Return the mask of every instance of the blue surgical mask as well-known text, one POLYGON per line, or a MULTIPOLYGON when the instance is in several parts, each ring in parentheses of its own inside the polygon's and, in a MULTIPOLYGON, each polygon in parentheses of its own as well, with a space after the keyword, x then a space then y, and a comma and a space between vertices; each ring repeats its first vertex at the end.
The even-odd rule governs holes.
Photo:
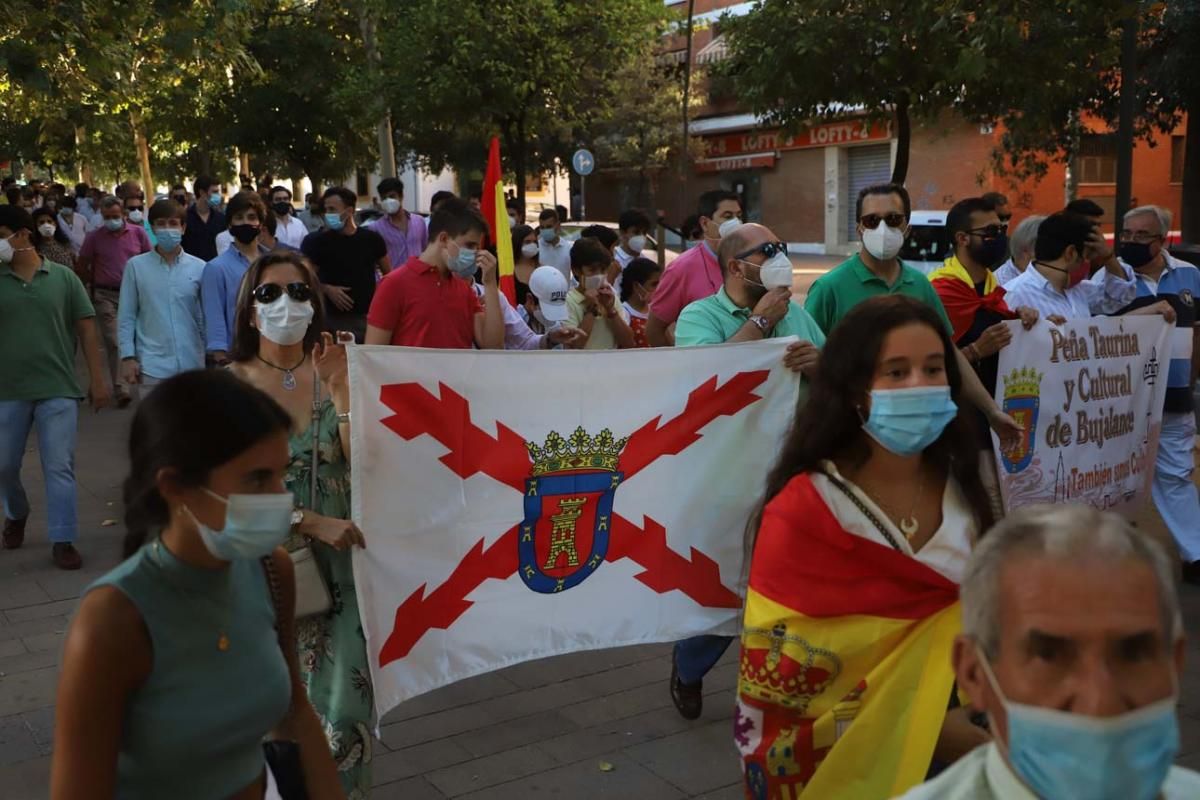
POLYGON ((552 228, 542 228, 539 233, 541 240, 547 243, 552 243, 558 236, 556 229, 552 228))
POLYGON ((911 388, 872 390, 869 416, 863 424, 863 429, 882 446, 897 455, 908 456, 918 454, 939 438, 946 427, 957 415, 957 406, 951 398, 949 386, 927 386, 911 388))
POLYGON ((477 271, 476 258, 476 251, 471 249, 460 247, 457 257, 450 261, 448 266, 451 271, 461 278, 466 279, 473 277, 477 271))
POLYGON ((174 250, 181 244, 183 232, 182 230, 173 228, 155 228, 154 233, 159 247, 164 251, 169 252, 174 250))
POLYGON ((294 496, 289 492, 270 494, 231 494, 227 499, 205 488, 207 494, 226 505, 226 516, 224 528, 218 531, 205 526, 188 510, 209 553, 216 558, 227 561, 259 559, 269 554, 286 540, 291 528, 291 519, 294 507, 294 496))
POLYGON ((332 213, 324 213, 324 220, 326 225, 330 230, 339 231, 344 228, 345 223, 340 214, 332 213))
POLYGON ((105 227, 110 231, 115 232, 121 230, 124 226, 126 222, 122 219, 105 219, 104 222, 105 227))
POLYGON ((220 205, 222 198, 220 192, 212 192, 209 196, 209 204, 214 207, 220 205))
POLYGON ((980 651, 980 662, 1007 715, 1008 745, 998 744, 1006 752, 1009 764, 1017 775, 1034 793, 1043 798, 1079 798, 1085 800, 1153 800, 1158 797, 1180 745, 1175 695, 1128 712, 1110 717, 1094 717, 1014 702, 1004 697, 985 655, 980 651))

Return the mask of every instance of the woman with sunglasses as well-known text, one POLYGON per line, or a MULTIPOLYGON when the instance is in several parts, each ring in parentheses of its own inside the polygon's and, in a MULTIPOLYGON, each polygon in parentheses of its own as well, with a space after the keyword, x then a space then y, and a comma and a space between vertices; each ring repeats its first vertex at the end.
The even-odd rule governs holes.
POLYGON ((291 621, 294 599, 292 562, 279 546, 287 535, 293 499, 284 486, 290 418, 278 405, 259 391, 225 373, 195 370, 169 378, 139 404, 129 438, 130 472, 124 484, 125 560, 87 589, 67 633, 57 696, 50 798, 166 798, 188 800, 279 798, 278 787, 297 775, 273 758, 269 769, 262 739, 274 740, 270 752, 291 749, 277 742, 297 742, 300 768, 309 798, 344 798, 324 734, 300 680, 291 621))
POLYGON ((294 433, 289 439, 290 462, 284 481, 298 502, 286 548, 292 551, 309 544, 333 601, 330 611, 295 621, 301 674, 328 735, 344 789, 350 798, 365 797, 370 787, 371 738, 369 728, 373 708, 364 636, 361 631, 349 548, 366 544, 362 533, 351 521, 349 462, 350 449, 349 392, 345 347, 325 330, 320 284, 309 261, 298 252, 280 250, 260 256, 243 277, 236 308, 231 371, 278 402, 292 419, 294 433), (317 446, 317 497, 311 497, 314 438, 317 446), (318 397, 319 411, 313 412, 314 397, 318 397))
POLYGON ((954 701, 950 649, 961 622, 956 596, 971 546, 994 521, 979 476, 970 416, 960 410, 964 394, 954 346, 936 310, 916 299, 895 295, 862 301, 834 328, 824 346, 813 385, 768 479, 762 506, 748 527, 749 581, 743 624, 735 736, 742 758, 748 797, 845 797, 849 785, 860 800, 884 800, 923 781, 934 762, 952 761, 989 738, 954 701))

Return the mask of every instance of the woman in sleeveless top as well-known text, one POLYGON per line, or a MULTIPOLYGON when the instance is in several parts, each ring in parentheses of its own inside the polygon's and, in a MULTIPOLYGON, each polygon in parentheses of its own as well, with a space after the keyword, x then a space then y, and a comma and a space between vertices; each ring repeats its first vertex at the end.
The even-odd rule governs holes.
POLYGON ((363 535, 350 519, 350 476, 349 389, 345 348, 325 331, 320 285, 309 262, 299 252, 277 251, 258 258, 243 278, 235 317, 231 372, 269 395, 289 413, 294 432, 289 441, 290 460, 284 484, 295 496, 300 513, 284 547, 290 551, 311 544, 312 554, 331 594, 332 606, 328 612, 296 620, 296 636, 301 674, 327 735, 342 783, 349 800, 365 799, 370 789, 372 689, 352 570, 350 547, 364 545, 363 535), (314 437, 317 456, 316 498, 311 497, 314 437), (316 416, 313 410, 314 396, 319 397, 316 416))
POLYGON ((275 776, 265 765, 263 739, 296 741, 303 777, 311 798, 344 798, 324 734, 300 678, 291 623, 294 605, 293 565, 280 545, 287 535, 293 500, 284 485, 290 417, 266 395, 228 374, 194 370, 165 381, 142 402, 133 421, 130 439, 131 473, 125 482, 126 560, 87 590, 67 635, 57 701, 50 798, 146 798, 255 800, 280 797, 275 776))
POLYGON ((950 762, 989 738, 986 731, 972 724, 966 709, 955 707, 949 649, 961 624, 956 591, 974 540, 992 524, 989 502, 978 475, 970 409, 961 412, 961 380, 952 342, 933 308, 905 296, 895 295, 863 301, 835 327, 825 345, 817 376, 768 481, 761 511, 749 525, 750 568, 742 638, 735 737, 741 755, 748 798, 822 798, 840 796, 882 800, 923 781, 933 764, 950 762))

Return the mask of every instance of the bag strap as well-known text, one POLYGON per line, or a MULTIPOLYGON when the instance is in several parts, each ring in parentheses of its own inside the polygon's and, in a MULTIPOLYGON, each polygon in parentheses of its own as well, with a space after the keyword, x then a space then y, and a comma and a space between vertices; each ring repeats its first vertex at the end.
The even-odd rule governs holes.
POLYGON ((282 607, 283 603, 281 587, 277 569, 273 559, 273 554, 262 557, 261 561, 266 578, 270 595, 276 618, 276 627, 277 633, 283 616, 282 607))
POLYGON ((311 428, 311 442, 312 460, 310 482, 310 494, 308 506, 310 510, 315 510, 317 502, 319 455, 319 424, 321 413, 320 380, 314 359, 313 364, 313 392, 311 428))
POLYGON ((855 492, 841 480, 826 470, 822 470, 825 477, 837 488, 847 496, 854 504, 874 525, 891 546, 898 552, 904 552, 890 531, 878 517, 872 512, 855 492))

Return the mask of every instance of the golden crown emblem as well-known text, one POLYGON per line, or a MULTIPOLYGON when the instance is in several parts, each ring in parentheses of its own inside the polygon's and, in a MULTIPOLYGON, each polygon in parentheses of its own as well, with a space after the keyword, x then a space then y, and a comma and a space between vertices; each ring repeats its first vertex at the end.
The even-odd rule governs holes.
POLYGON ((1043 375, 1033 368, 1012 369, 1011 374, 1003 376, 1005 387, 1004 396, 1007 398, 1025 396, 1038 396, 1040 392, 1040 382, 1043 375))
POLYGON ((525 443, 533 464, 532 476, 573 471, 602 471, 615 472, 622 451, 629 440, 629 436, 616 440, 610 430, 606 428, 593 438, 581 427, 577 427, 568 440, 564 439, 558 432, 551 431, 543 447, 532 443, 525 443))
POLYGON ((770 631, 750 628, 744 631, 744 640, 739 673, 739 688, 746 695, 804 713, 813 699, 830 688, 842 671, 841 659, 834 653, 826 649, 815 647, 801 637, 788 634, 786 626, 780 622, 770 631), (755 646, 765 642, 766 647, 755 646))

